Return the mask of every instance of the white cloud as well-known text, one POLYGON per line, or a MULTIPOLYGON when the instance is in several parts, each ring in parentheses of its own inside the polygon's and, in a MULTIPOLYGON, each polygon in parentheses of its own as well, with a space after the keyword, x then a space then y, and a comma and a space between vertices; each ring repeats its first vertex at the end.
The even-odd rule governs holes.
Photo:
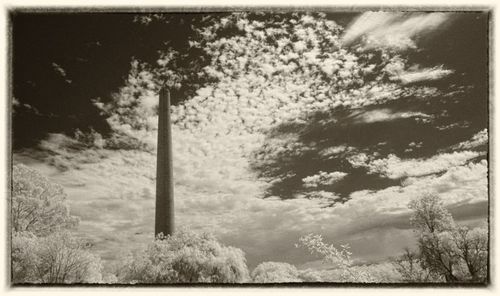
POLYGON ((65 70, 58 64, 54 62, 53 61, 52 65, 54 69, 57 73, 63 77, 66 77, 67 75, 65 70))
POLYGON ((339 154, 346 152, 349 152, 354 150, 356 148, 344 145, 338 145, 340 146, 335 146, 326 148, 320 151, 319 150, 319 155, 324 158, 328 158, 330 159, 335 157, 339 154))
POLYGON ((55 72, 57 73, 64 79, 66 83, 71 84, 72 82, 72 80, 68 79, 67 76, 68 76, 65 70, 58 64, 54 62, 53 61, 52 66, 55 72))
POLYGON ((427 120, 430 120, 431 116, 420 112, 396 112, 390 109, 386 108, 381 108, 383 109, 378 109, 356 113, 352 115, 353 119, 353 123, 369 123, 390 121, 398 119, 411 118, 415 118, 427 120))
MULTIPOLYGON (((277 29, 270 30, 260 23, 243 24, 248 32, 245 36, 235 36, 212 40, 214 28, 207 28, 207 40, 201 45, 212 57, 212 63, 205 67, 201 75, 216 78, 217 82, 208 84, 198 90, 196 95, 180 105, 172 107, 172 119, 180 130, 189 130, 198 137, 201 133, 206 138, 227 134, 259 134, 283 122, 305 120, 305 114, 317 111, 325 111, 341 106, 353 108, 382 103, 410 95, 430 97, 439 93, 436 89, 425 87, 403 87, 399 81, 383 83, 377 78, 363 79, 365 75, 372 75, 373 66, 360 61, 357 55, 344 49, 329 51, 323 49, 320 44, 328 44, 329 48, 339 48, 338 27, 326 19, 317 19, 315 28, 310 26, 311 16, 295 22, 284 20, 277 29), (279 46, 270 45, 254 36, 257 31, 276 37, 279 46), (318 75, 320 71, 330 75, 331 81, 324 80, 318 75), (287 34, 294 35, 298 40, 294 42, 287 34), (296 51, 289 50, 296 45, 296 51)), ((108 116, 108 122, 116 133, 139 142, 153 152, 155 148, 156 112, 158 86, 155 76, 148 66, 134 60, 127 84, 114 96, 111 104, 96 103, 108 116)), ((165 72, 173 71, 163 62, 159 67, 165 72)), ((227 22, 234 21, 241 24, 241 20, 227 18, 227 22)), ((380 76, 386 73, 374 73, 380 76)))
POLYGON ((360 153, 349 157, 348 160, 354 167, 366 167, 370 173, 375 173, 380 174, 392 179, 397 179, 407 177, 425 176, 426 175, 442 172, 454 167, 466 164, 470 160, 482 155, 483 153, 472 151, 464 151, 460 152, 446 153, 436 155, 426 159, 401 159, 391 153, 387 158, 377 159, 375 157, 360 153))
MULTIPOLYGON (((218 161, 212 163, 210 174, 216 174, 213 180, 205 176, 187 176, 200 171, 192 169, 197 167, 202 170, 211 164, 192 164, 186 169, 179 161, 175 169, 176 222, 178 226, 188 226, 195 229, 213 232, 225 242, 243 248, 253 262, 280 258, 294 262, 304 258, 311 259, 291 247, 298 237, 309 232, 319 232, 335 242, 351 242, 355 251, 364 249, 355 238, 356 233, 372 228, 406 227, 407 218, 400 218, 408 213, 407 204, 409 200, 420 193, 423 189, 437 191, 448 205, 464 205, 487 201, 487 162, 483 161, 479 163, 453 167, 440 177, 411 178, 403 187, 391 187, 377 192, 361 191, 352 193, 348 201, 330 208, 322 208, 323 204, 336 199, 336 195, 326 192, 317 192, 300 199, 287 200, 259 199, 265 184, 257 181, 249 172, 240 171, 224 175, 218 161), (286 254, 273 253, 278 249, 286 254)), ((70 205, 74 213, 82 217, 81 234, 93 238, 98 249, 112 259, 122 252, 140 246, 143 241, 151 238, 154 224, 154 200, 143 198, 145 188, 154 193, 154 156, 146 152, 118 151, 99 161, 83 164, 80 168, 59 172, 37 162, 29 164, 46 171, 52 180, 63 185, 69 196, 70 205), (110 233, 119 234, 110 242, 110 233)), ((385 251, 360 253, 359 256, 388 256, 397 249, 390 249, 385 251)), ((229 166, 234 170, 238 170, 237 166, 229 166)), ((17 158, 29 163, 26 158, 17 158)), ((397 233, 393 232, 393 238, 397 238, 397 233)))
MULTIPOLYGON (((282 123, 305 123, 306 114, 338 107, 355 108, 382 103, 410 95, 429 97, 436 94, 437 90, 424 87, 404 87, 397 81, 383 83, 378 80, 363 80, 362 72, 371 67, 357 60, 355 55, 343 49, 325 53, 325 58, 317 58, 319 40, 339 49, 338 27, 325 20, 320 21, 315 32, 309 29, 310 17, 294 24, 290 21, 279 25, 291 30, 308 46, 301 55, 287 51, 293 45, 289 38, 279 38, 280 47, 269 46, 259 41, 261 24, 239 19, 238 24, 247 34, 210 41, 204 48, 213 54, 214 60, 201 74, 219 79, 198 90, 196 95, 178 106, 172 107, 172 119, 176 220, 178 224, 213 232, 226 243, 243 248, 254 265, 265 260, 306 260, 308 255, 291 247, 301 235, 317 231, 338 242, 351 241, 354 251, 359 249, 360 242, 356 242, 356 233, 369 229, 401 226, 407 213, 406 203, 423 188, 432 188, 440 192, 448 204, 484 201, 487 193, 486 164, 464 165, 473 152, 426 160, 382 159, 379 163, 365 155, 357 154, 356 165, 369 167, 393 177, 409 171, 409 176, 417 176, 438 170, 449 171, 440 177, 408 179, 405 187, 392 187, 377 192, 363 191, 352 193, 348 202, 324 209, 325 201, 338 199, 332 192, 313 191, 303 198, 288 200, 259 198, 270 184, 258 179, 249 168, 249 155, 258 148, 264 152, 259 159, 264 165, 282 156, 293 157, 311 149, 298 141, 294 131, 272 140, 266 139, 266 132, 282 123), (316 76, 321 71, 332 77, 329 83, 316 76)), ((95 103, 107 116, 115 138, 106 140, 105 148, 110 142, 123 140, 111 150, 87 146, 63 135, 52 135, 39 146, 50 154, 43 154, 44 164, 32 159, 38 152, 30 151, 15 158, 46 172, 52 180, 64 185, 74 212, 82 217, 81 234, 92 237, 106 258, 115 258, 121 251, 136 247, 153 237, 154 201, 145 192, 155 193, 155 169, 157 85, 153 74, 135 60, 127 83, 112 99, 112 104, 95 103), (133 140, 139 143, 134 150, 116 149, 133 140), (54 170, 54 165, 65 170, 54 170)), ((357 116, 358 122, 384 121, 412 117, 425 117, 425 114, 378 109, 357 116)), ((341 171, 308 177, 306 184, 329 184, 346 176, 341 171)), ((338 146, 320 152, 325 156, 350 151, 350 147, 338 146)), ((418 30, 408 29, 408 34, 413 36, 425 29, 420 16, 418 30)), ((431 13, 428 20, 427 28, 437 24, 438 17, 431 13)), ((397 248, 380 250, 379 256, 393 255, 397 248)), ((358 32, 367 31, 376 38, 379 29, 369 30, 357 27, 358 32)), ((214 33, 208 28, 204 34, 209 41, 214 33)), ((407 26, 397 23, 400 29, 407 26)))
POLYGON ((302 179, 302 180, 304 187, 309 188, 314 188, 323 185, 331 185, 335 183, 344 178, 347 174, 347 173, 335 171, 336 172, 329 172, 331 173, 320 171, 318 174, 306 177, 302 179))
POLYGON ((390 48, 398 50, 403 50, 416 47, 415 38, 419 35, 437 29, 449 19, 449 14, 443 13, 403 13, 381 12, 365 12, 349 25, 342 39, 345 44, 349 44, 362 37, 364 38, 363 45, 365 49, 376 48, 390 48))
POLYGON ((412 72, 403 72, 399 74, 396 78, 400 80, 404 84, 430 80, 437 80, 447 76, 455 71, 445 69, 441 66, 437 67, 427 68, 417 70, 412 72))
POLYGON ((429 68, 422 68, 417 65, 414 65, 408 68, 407 67, 407 61, 406 61, 400 57, 396 57, 389 62, 384 68, 384 71, 390 75, 390 80, 395 81, 399 81, 403 84, 408 84, 423 81, 437 80, 447 76, 453 73, 453 70, 445 69, 443 65, 436 66, 429 68))
POLYGON ((457 144, 452 147, 453 149, 457 149, 461 150, 466 149, 472 149, 481 146, 486 145, 488 142, 488 131, 487 129, 483 129, 474 135, 471 139, 457 144))

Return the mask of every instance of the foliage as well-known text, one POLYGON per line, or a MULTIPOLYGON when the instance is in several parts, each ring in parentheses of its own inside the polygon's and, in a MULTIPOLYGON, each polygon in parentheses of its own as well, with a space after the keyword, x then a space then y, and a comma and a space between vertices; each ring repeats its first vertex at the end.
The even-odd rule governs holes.
POLYGON ((320 282, 324 281, 322 278, 322 272, 317 270, 313 269, 298 270, 295 266, 288 263, 280 262, 263 262, 258 265, 252 272, 251 276, 254 283, 281 283, 304 282, 320 282))
POLYGON ((404 254, 398 258, 395 262, 395 267, 401 275, 403 282, 409 282, 407 283, 418 282, 441 282, 443 281, 442 277, 438 274, 434 273, 427 269, 423 267, 423 263, 420 254, 413 252, 407 248, 404 254))
POLYGON ((368 279, 375 283, 395 283, 402 282, 403 279, 400 273, 392 262, 383 262, 379 263, 364 265, 355 265, 351 267, 352 272, 356 274, 364 274, 368 275, 368 279))
POLYGON ((14 283, 97 283, 102 281, 101 271, 102 267, 100 259, 89 251, 86 243, 74 237, 67 232, 58 232, 42 237, 37 237, 31 233, 27 232, 14 232, 12 239, 12 279, 14 283))
POLYGON ((465 276, 468 280, 476 282, 477 281, 485 281, 487 273, 488 261, 488 231, 484 228, 478 228, 470 229, 466 227, 458 227, 452 234, 455 248, 455 252, 462 262, 462 268, 466 266, 466 272, 465 276))
POLYGON ((325 263, 331 263, 335 265, 337 270, 341 272, 337 281, 348 282, 372 282, 376 280, 365 270, 355 270, 352 268, 353 262, 351 256, 352 254, 349 250, 350 248, 348 244, 340 245, 340 250, 331 244, 324 243, 321 235, 307 234, 309 235, 304 236, 299 239, 299 246, 307 248, 310 253, 320 255, 325 263))
POLYGON ((133 283, 197 283, 201 282, 230 283, 246 282, 249 278, 248 271, 244 254, 240 249, 221 245, 212 235, 205 233, 199 234, 185 230, 179 230, 174 235, 165 237, 160 236, 145 249, 128 257, 119 275, 120 282, 133 283))
POLYGON ((454 226, 454 221, 449 212, 445 209, 441 200, 434 194, 428 193, 424 193, 421 197, 414 199, 409 203, 409 207, 413 212, 410 221, 413 227, 424 233, 431 233, 444 231, 452 229, 454 226))
POLYGON ((304 270, 299 270, 299 272, 298 277, 304 282, 323 282, 322 275, 321 271, 314 269, 309 268, 304 270))
POLYGON ((256 267, 253 271, 251 275, 252 279, 254 283, 278 283, 297 282, 301 282, 301 279, 299 277, 299 272, 296 267, 292 265, 287 263, 277 262, 263 262, 256 267))
POLYGON ((487 274, 488 246, 488 234, 486 229, 480 228, 471 229, 456 225, 451 215, 445 208, 438 195, 427 193, 412 201, 409 206, 413 211, 411 221, 416 230, 418 237, 419 257, 406 253, 406 259, 399 262, 399 267, 403 275, 411 281, 427 281, 430 276, 434 280, 443 280, 447 282, 485 282, 487 274))
MULTIPOLYGON (((395 265, 389 262, 365 265, 355 265, 351 257, 351 253, 348 245, 340 245, 340 249, 330 244, 324 243, 321 235, 309 234, 299 239, 299 245, 308 249, 311 254, 315 254, 321 256, 324 263, 333 264, 333 268, 326 270, 314 271, 313 278, 306 281, 339 282, 368 283, 368 282, 379 283, 394 283, 403 281, 402 276, 395 265)), ((301 273, 303 279, 306 272, 301 273)))
POLYGON ((60 185, 52 183, 38 172, 21 164, 17 164, 13 166, 12 187, 12 202, 11 206, 12 228, 12 248, 11 252, 12 278, 13 283, 95 283, 102 282, 102 265, 99 257, 91 253, 86 243, 66 231, 74 227, 79 223, 77 217, 71 216, 66 200, 66 195, 60 185))
POLYGON ((73 227, 78 223, 78 219, 70 215, 68 206, 66 202, 66 196, 61 186, 53 183, 36 171, 29 168, 21 164, 17 164, 13 166, 12 184, 12 202, 11 207, 12 229, 17 232, 29 231, 37 235, 47 235, 60 229, 73 227))

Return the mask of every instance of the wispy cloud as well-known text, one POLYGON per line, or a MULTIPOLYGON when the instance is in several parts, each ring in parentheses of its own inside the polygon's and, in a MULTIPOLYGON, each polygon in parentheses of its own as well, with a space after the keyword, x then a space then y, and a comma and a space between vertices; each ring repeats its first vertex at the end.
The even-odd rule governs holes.
POLYGON ((366 123, 385 122, 392 121, 398 119, 415 118, 420 120, 429 121, 432 119, 432 116, 425 114, 421 112, 409 112, 395 111, 388 108, 381 108, 372 110, 359 112, 352 115, 352 124, 361 123, 366 123))
POLYGON ((396 77, 398 79, 404 84, 413 83, 423 81, 433 80, 437 80, 447 76, 454 71, 445 69, 441 66, 440 66, 438 67, 419 69, 420 70, 399 73, 396 77))
MULTIPOLYGON (((388 122, 402 118, 431 118, 422 112, 406 112, 374 106, 410 96, 431 97, 438 93, 435 88, 403 85, 430 73, 436 77, 445 69, 436 68, 408 70, 404 65, 393 81, 383 82, 383 73, 373 73, 372 65, 363 62, 354 54, 343 50, 318 56, 320 43, 340 46, 334 22, 322 20, 314 32, 310 17, 303 17, 294 24, 287 22, 268 32, 261 22, 236 21, 247 37, 238 36, 210 41, 205 48, 215 59, 200 73, 215 80, 198 90, 192 98, 172 108, 172 119, 176 220, 178 224, 213 232, 225 242, 244 249, 253 264, 266 260, 292 261, 311 260, 307 255, 291 247, 298 237, 309 232, 318 232, 337 242, 349 242, 365 256, 388 256, 397 253, 405 242, 391 243, 395 237, 408 230, 407 202, 424 188, 439 191, 448 206, 487 201, 487 162, 467 163, 478 153, 472 152, 437 156, 426 159, 374 158, 358 159, 360 165, 394 178, 405 176, 404 184, 379 190, 358 190, 350 193, 345 203, 325 208, 325 202, 339 198, 334 192, 315 188, 325 184, 330 185, 348 178, 342 168, 327 168, 298 179, 299 185, 308 184, 309 192, 297 195, 297 199, 260 198, 271 183, 258 178, 250 168, 250 155, 258 150, 264 152, 256 156, 264 165, 282 155, 292 158, 313 149, 299 141, 298 135, 293 131, 268 139, 269 132, 284 123, 309 123, 308 113, 327 112, 339 108, 358 110, 365 106, 372 106, 371 111, 357 114, 351 124, 388 122), (368 239, 360 239, 359 233, 368 233, 371 228, 384 235, 384 245, 376 251, 362 250, 368 239), (266 43, 266 34, 285 35, 287 27, 303 42, 293 42, 284 38, 277 38, 278 47, 266 43), (440 176, 423 176, 440 171, 440 176), (290 52, 293 47, 301 54, 290 52), (332 79, 325 83, 324 75, 332 79)), ((39 147, 42 151, 27 151, 16 155, 16 159, 42 170, 67 189, 73 213, 82 217, 81 234, 91 236, 99 248, 109 258, 138 246, 153 235, 155 164, 157 125, 158 86, 154 76, 144 65, 134 60, 126 85, 111 98, 112 104, 96 103, 106 116, 113 132, 111 139, 95 137, 88 143, 57 134, 50 135, 39 147), (138 145, 125 146, 135 140, 138 145)), ((426 31, 436 28, 448 19, 446 14, 414 14, 366 13, 350 26, 343 40, 350 42, 365 34, 373 46, 392 46, 400 49, 414 46, 413 38, 426 31)), ((355 153, 352 143, 341 143, 321 150, 320 155, 326 158, 348 152, 355 153)), ((213 36, 208 28, 205 36, 213 36)))
POLYGON ((64 79, 66 83, 71 84, 72 82, 73 81, 67 78, 67 74, 65 70, 58 64, 54 62, 52 64, 53 69, 64 79))
MULTIPOLYGON (((195 175, 193 179, 186 178, 180 172, 181 167, 176 168, 175 189, 177 224, 213 232, 223 240, 245 250, 253 264, 258 260, 278 260, 303 263, 305 259, 313 260, 290 247, 298 237, 309 232, 318 232, 337 242, 350 242, 356 250, 362 250, 366 240, 356 240, 356 234, 369 229, 378 228, 389 236, 389 228, 407 228, 408 201, 421 192, 422 188, 439 192, 447 205, 470 205, 487 200, 487 163, 483 161, 479 163, 453 167, 440 177, 413 178, 405 182, 404 187, 397 186, 378 191, 360 191, 352 193, 348 201, 330 208, 323 208, 324 199, 335 199, 335 195, 324 192, 315 197, 289 200, 263 199, 259 198, 264 185, 247 172, 242 171, 234 176, 221 174, 219 165, 212 167, 217 179, 206 179, 201 173, 204 167, 188 172, 195 175), (197 182, 192 182, 197 175, 202 179, 197 182), (222 178, 230 180, 223 183, 222 178), (282 250, 275 253, 271 250, 282 250)), ((146 152, 117 152, 100 161, 80 165, 79 169, 74 169, 63 172, 46 169, 52 180, 63 185, 68 194, 72 212, 82 218, 81 234, 92 238, 97 247, 111 259, 116 259, 116 255, 140 246, 143 241, 152 237, 154 210, 154 201, 144 197, 146 191, 154 192, 154 156, 146 152), (114 238, 115 242, 110 241, 109 233, 120 234, 114 238)), ((377 257, 381 258, 397 251, 397 245, 393 248, 376 252, 359 253, 362 256, 377 257)), ((399 233, 393 232, 391 237, 396 238, 399 233)), ((38 168, 44 168, 44 164, 38 163, 38 168)))
POLYGON ((470 160, 485 154, 473 151, 461 151, 463 152, 458 152, 439 154, 427 159, 401 159, 395 155, 391 154, 386 158, 377 159, 362 153, 349 158, 350 163, 355 167, 367 167, 370 173, 374 173, 381 174, 392 179, 399 179, 405 177, 425 176, 426 175, 433 174, 445 171, 453 167, 465 164, 470 160))
POLYGON ((404 50, 416 47, 415 38, 422 34, 437 29, 448 20, 450 15, 445 13, 403 13, 381 12, 365 12, 349 25, 342 39, 345 44, 349 44, 361 38, 364 48, 368 49, 375 48, 389 48, 397 50, 404 50))
POLYGON ((390 75, 389 79, 393 81, 398 81, 404 84, 408 84, 417 82, 437 80, 445 77, 453 73, 454 71, 449 69, 445 69, 443 65, 441 65, 429 68, 421 68, 417 65, 414 65, 407 69, 406 62, 400 58, 396 58, 390 63, 386 65, 384 70, 390 75))
POLYGON ((488 144, 488 133, 487 129, 484 129, 473 135, 471 139, 457 144, 452 147, 454 149, 473 149, 488 144))

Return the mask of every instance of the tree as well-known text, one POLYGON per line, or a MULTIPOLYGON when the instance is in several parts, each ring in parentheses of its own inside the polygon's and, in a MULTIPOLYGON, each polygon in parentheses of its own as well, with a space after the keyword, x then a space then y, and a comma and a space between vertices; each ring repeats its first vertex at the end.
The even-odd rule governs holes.
POLYGON ((308 234, 308 235, 301 237, 297 246, 301 246, 307 248, 310 253, 320 255, 325 263, 331 263, 335 265, 340 274, 339 278, 337 280, 344 282, 376 282, 376 280, 370 273, 365 270, 360 268, 356 269, 353 268, 353 262, 351 256, 352 254, 349 250, 350 248, 348 244, 340 245, 340 249, 330 244, 324 243, 321 235, 308 234))
POLYGON ((251 276, 254 283, 280 283, 303 282, 322 282, 322 272, 317 270, 313 269, 298 270, 295 266, 288 263, 280 262, 263 262, 256 267, 252 272, 251 276))
POLYGON ((263 262, 256 267, 253 271, 251 275, 252 279, 254 283, 276 283, 299 282, 303 281, 299 277, 299 272, 296 267, 290 264, 281 262, 263 262))
POLYGON ((92 254, 88 249, 87 245, 84 241, 77 239, 67 232, 58 232, 42 237, 37 237, 29 232, 14 232, 12 240, 12 279, 14 283, 98 283, 102 281, 102 265, 99 257, 92 254))
POLYGON ((437 195, 430 193, 425 193, 418 198, 414 199, 409 203, 409 207, 413 212, 409 222, 418 230, 431 233, 444 231, 452 229, 454 226, 454 222, 451 215, 444 207, 442 202, 437 195))
MULTIPOLYGON (((425 269, 432 274, 436 274, 441 277, 447 282, 485 282, 487 273, 488 247, 488 234, 486 229, 480 228, 471 229, 459 226, 455 223, 451 215, 444 206, 438 195, 430 193, 426 193, 420 197, 415 199, 410 202, 409 206, 413 211, 411 219, 411 224, 413 225, 418 236, 418 245, 421 258, 420 262, 421 267, 425 269)), ((407 265, 413 261, 406 260, 407 265)))
POLYGON ((467 269, 468 274, 464 274, 466 278, 473 282, 480 282, 485 280, 487 275, 488 245, 488 234, 486 229, 482 228, 478 228, 470 229, 466 227, 459 227, 452 233, 454 241, 455 252, 467 269))
POLYGON ((423 263, 420 254, 414 252, 409 249, 405 249, 405 253, 398 258, 395 262, 395 268, 401 275, 403 282, 443 282, 442 277, 438 274, 430 272, 429 270, 423 267, 423 263))
POLYGON ((185 230, 180 230, 170 236, 165 237, 161 236, 148 245, 146 249, 129 256, 121 269, 119 278, 121 282, 132 283, 196 283, 201 282, 232 283, 245 282, 249 280, 249 276, 243 251, 233 247, 224 246, 217 241, 214 236, 206 233, 199 234, 185 230))
POLYGON ((36 171, 21 164, 13 165, 12 184, 11 214, 12 220, 12 229, 16 232, 22 232, 29 231, 37 235, 47 235, 59 229, 74 227, 78 224, 78 218, 70 215, 68 206, 66 202, 66 195, 60 185, 52 183, 45 177, 36 171))
POLYGON ((345 244, 338 248, 331 244, 325 243, 321 235, 310 234, 300 238, 298 246, 306 247, 311 254, 320 255, 325 263, 334 264, 334 268, 318 271, 311 272, 307 270, 300 271, 300 277, 305 281, 341 282, 366 283, 394 283, 401 282, 403 277, 394 264, 386 262, 365 265, 355 264, 352 259, 349 245, 345 244))
POLYGON ((12 242, 11 246, 12 282, 17 283, 93 283, 102 282, 102 265, 99 257, 91 253, 86 242, 75 237, 66 230, 76 226, 79 222, 77 218, 69 214, 69 207, 66 202, 66 195, 60 185, 52 183, 38 172, 21 164, 17 164, 13 166, 11 215, 12 219, 12 242))

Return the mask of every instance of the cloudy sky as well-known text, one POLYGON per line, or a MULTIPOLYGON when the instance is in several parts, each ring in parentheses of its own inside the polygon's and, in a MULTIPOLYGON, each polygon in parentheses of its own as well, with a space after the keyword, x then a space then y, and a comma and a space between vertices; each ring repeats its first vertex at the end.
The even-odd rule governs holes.
POLYGON ((171 85, 173 98, 172 115, 176 225, 213 232, 223 242, 245 250, 250 268, 263 261, 283 261, 302 266, 314 266, 317 259, 294 247, 300 236, 310 233, 322 234, 330 243, 350 243, 355 259, 369 261, 383 260, 415 244, 408 220, 407 202, 425 191, 437 192, 459 222, 476 226, 486 222, 488 195, 487 164, 488 126, 488 15, 484 13, 432 13, 362 12, 358 13, 282 14, 232 14, 226 13, 146 15, 118 14, 13 14, 13 160, 36 169, 65 187, 73 214, 81 217, 79 235, 91 239, 105 261, 112 262, 153 238, 158 89, 163 82, 171 85))

